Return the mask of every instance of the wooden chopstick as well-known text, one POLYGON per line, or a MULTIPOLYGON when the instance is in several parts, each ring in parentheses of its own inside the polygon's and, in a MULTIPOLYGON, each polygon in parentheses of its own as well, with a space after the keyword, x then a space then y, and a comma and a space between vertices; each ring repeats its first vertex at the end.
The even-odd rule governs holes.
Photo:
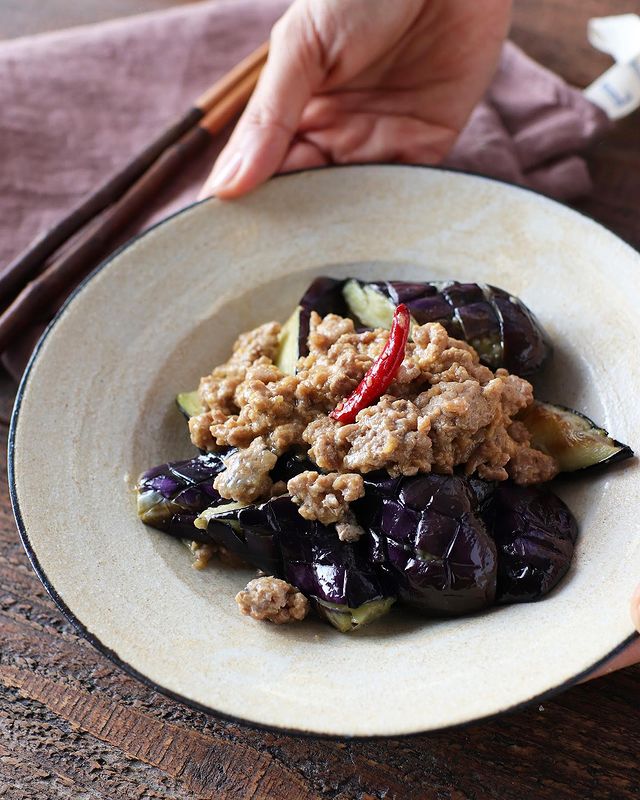
POLYGON ((46 260, 62 245, 88 222, 120 197, 164 152, 201 121, 206 114, 215 109, 218 104, 227 102, 230 94, 236 85, 265 63, 269 44, 265 42, 245 58, 197 98, 193 106, 164 130, 121 169, 101 185, 53 227, 41 235, 24 251, 10 263, 0 275, 0 308, 5 307, 20 289, 41 270, 46 260))
POLYGON ((49 307, 53 298, 65 298, 80 279, 111 251, 113 241, 149 203, 184 164, 207 145, 215 135, 242 110, 256 85, 263 63, 259 62, 230 88, 225 95, 198 122, 195 127, 188 131, 175 143, 167 148, 143 175, 126 190, 124 194, 105 211, 103 216, 61 256, 52 262, 42 274, 26 285, 0 317, 0 352, 4 351, 8 345, 49 307))

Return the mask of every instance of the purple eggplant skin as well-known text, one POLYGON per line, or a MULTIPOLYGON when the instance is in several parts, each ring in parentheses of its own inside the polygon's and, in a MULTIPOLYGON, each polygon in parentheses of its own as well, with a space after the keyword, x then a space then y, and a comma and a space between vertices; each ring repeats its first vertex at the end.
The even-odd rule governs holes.
POLYGON ((551 348, 548 338, 532 312, 517 298, 497 287, 478 283, 442 282, 427 282, 381 281, 367 284, 386 297, 394 306, 404 302, 417 323, 440 322, 452 337, 464 340, 476 349, 483 363, 494 370, 501 367, 521 376, 531 375, 540 370, 551 354, 551 348))
POLYGON ((310 330, 310 320, 311 312, 315 311, 322 317, 332 313, 345 317, 349 316, 349 312, 343 296, 342 291, 345 281, 324 276, 320 276, 313 281, 307 289, 299 302, 300 310, 298 340, 298 356, 305 356, 309 354, 308 343, 308 338, 310 330))
POLYGON ((518 299, 497 287, 485 286, 485 291, 499 317, 503 348, 503 359, 505 368, 512 373, 522 376, 530 375, 540 370, 551 354, 552 350, 549 339, 532 311, 518 299))
POLYGON ((388 282, 385 290, 394 303, 405 302, 418 323, 441 322, 451 336, 464 339, 477 350, 483 363, 493 369, 501 367, 521 376, 530 375, 540 370, 550 355, 551 349, 548 338, 531 311, 518 299, 501 289, 490 285, 450 281, 424 284, 425 288, 422 294, 417 292, 418 283, 388 282))
POLYGON ((558 584, 570 567, 578 532, 577 522, 566 504, 550 490, 543 486, 518 486, 509 482, 498 485, 483 516, 496 545, 498 554, 497 593, 496 598, 499 603, 529 602, 542 598, 558 584))
POLYGON ((207 541, 194 526, 195 518, 206 508, 225 502, 213 487, 213 482, 218 473, 225 468, 221 453, 207 453, 188 460, 161 464, 142 473, 136 487, 137 495, 138 515, 143 522, 178 538, 186 538, 198 541, 207 541))
POLYGON ((212 542, 224 546, 247 562, 269 574, 282 578, 295 586, 310 599, 316 611, 344 633, 387 612, 395 599, 395 593, 388 576, 378 571, 377 566, 369 561, 367 543, 363 541, 348 543, 339 541, 334 525, 324 526, 318 522, 303 519, 298 512, 298 508, 287 494, 263 503, 225 512, 209 520, 206 532, 212 542))
MULTIPOLYGON (((395 586, 401 602, 428 614, 453 616, 475 612, 493 604, 496 588, 497 564, 496 548, 478 512, 480 498, 470 481, 462 477, 430 474, 412 477, 384 478, 379 475, 365 477, 365 497, 352 505, 353 511, 369 533, 369 557, 395 586)), ((489 488, 482 491, 482 502, 486 502, 489 488)))
MULTIPOLYGON (((136 485, 138 514, 142 521, 177 538, 184 538, 202 542, 209 542, 211 537, 194 526, 196 517, 206 509, 228 503, 213 487, 214 478, 225 469, 224 456, 229 453, 229 449, 215 453, 203 453, 192 459, 162 464, 143 472, 136 485)), ((294 453, 287 453, 279 458, 271 474, 273 482, 287 480, 305 470, 314 468, 313 464, 307 459, 294 453)))

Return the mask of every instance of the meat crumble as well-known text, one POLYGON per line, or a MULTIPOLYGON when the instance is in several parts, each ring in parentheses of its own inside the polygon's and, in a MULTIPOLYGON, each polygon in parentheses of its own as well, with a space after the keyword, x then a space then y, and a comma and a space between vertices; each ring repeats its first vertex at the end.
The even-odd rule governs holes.
POLYGON ((364 483, 362 475, 350 473, 341 474, 337 473, 321 474, 314 471, 305 471, 289 480, 287 488, 293 502, 299 505, 299 512, 302 517, 311 520, 317 520, 326 526, 344 520, 349 514, 349 503, 355 501, 364 495, 364 483))
POLYGON ((210 375, 201 379, 198 391, 200 402, 207 411, 190 419, 189 425, 192 442, 200 449, 211 450, 215 448, 215 442, 210 427, 216 420, 235 413, 238 409, 234 402, 234 396, 237 388, 245 379, 248 366, 258 363, 270 364, 276 356, 279 344, 280 325, 273 321, 240 335, 234 344, 231 357, 226 363, 216 367, 210 375))
POLYGON ((222 545, 211 543, 204 543, 193 541, 188 545, 195 558, 192 563, 192 567, 198 570, 204 569, 215 556, 222 563, 231 567, 241 567, 247 565, 239 556, 232 552, 222 545))
POLYGON ((247 503, 269 495, 273 486, 272 480, 269 474, 277 462, 277 457, 267 446, 263 438, 259 437, 251 442, 248 447, 233 452, 225 458, 225 469, 217 475, 214 481, 214 487, 223 498, 247 503))
POLYGON ((308 355, 299 359, 295 376, 284 374, 274 363, 280 326, 271 322, 239 337, 229 360, 200 381, 199 394, 205 412, 189 420, 193 443, 204 450, 235 446, 239 450, 227 459, 227 470, 216 478, 215 487, 224 498, 247 503, 273 494, 270 472, 279 456, 291 449, 306 451, 310 459, 328 475, 310 471, 289 481, 288 488, 302 516, 328 524, 339 523, 343 538, 358 538, 354 519, 349 516, 348 503, 362 495, 362 473, 384 469, 394 476, 433 472, 451 474, 455 468, 491 481, 510 478, 521 485, 549 480, 559 471, 554 458, 531 447, 528 431, 515 417, 534 402, 531 383, 500 368, 494 372, 480 363, 478 354, 469 344, 451 337, 438 322, 415 327, 406 348, 404 359, 387 392, 374 404, 361 410, 352 424, 340 424, 328 414, 355 389, 387 342, 389 331, 379 329, 356 332, 353 320, 330 314, 323 318, 312 312, 308 355))
POLYGON ((295 587, 283 580, 268 575, 251 580, 243 590, 237 594, 235 599, 239 609, 243 615, 250 616, 257 620, 267 620, 277 624, 283 624, 303 620, 308 614, 310 607, 308 599, 295 587))

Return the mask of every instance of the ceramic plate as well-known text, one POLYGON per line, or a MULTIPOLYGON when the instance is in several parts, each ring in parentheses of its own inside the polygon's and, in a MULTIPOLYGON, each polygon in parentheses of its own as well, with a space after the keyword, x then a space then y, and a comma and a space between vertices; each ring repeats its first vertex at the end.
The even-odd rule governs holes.
POLYGON ((277 628, 239 615, 233 597, 251 573, 213 566, 196 572, 183 545, 138 522, 132 486, 143 468, 193 453, 173 398, 226 357, 236 334, 269 319, 285 319, 311 277, 320 273, 417 280, 450 278, 493 283, 521 296, 536 313, 555 343, 555 360, 538 387, 539 396, 579 408, 605 425, 615 436, 639 450, 640 256, 609 232, 587 218, 536 194, 483 178, 426 168, 370 166, 326 169, 281 177, 239 203, 208 201, 185 210, 129 244, 85 282, 49 329, 31 362, 17 399, 11 432, 10 461, 13 502, 24 543, 37 572, 63 610, 99 648, 127 670, 168 694, 215 713, 269 727, 339 736, 400 735, 451 726, 508 710, 573 683, 633 636, 628 601, 640 573, 638 466, 634 461, 606 473, 564 484, 560 491, 578 517, 581 532, 572 571, 544 602, 509 606, 467 618, 434 622, 399 612, 350 636, 317 621, 277 628))

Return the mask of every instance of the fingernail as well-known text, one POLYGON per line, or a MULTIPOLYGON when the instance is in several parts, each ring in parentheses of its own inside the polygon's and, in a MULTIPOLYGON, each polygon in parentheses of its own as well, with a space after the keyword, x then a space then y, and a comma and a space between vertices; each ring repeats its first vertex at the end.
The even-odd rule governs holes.
POLYGON ((242 160, 242 154, 237 152, 231 156, 227 162, 216 168, 201 190, 199 197, 200 200, 213 195, 228 184, 238 172, 240 168, 242 160))

